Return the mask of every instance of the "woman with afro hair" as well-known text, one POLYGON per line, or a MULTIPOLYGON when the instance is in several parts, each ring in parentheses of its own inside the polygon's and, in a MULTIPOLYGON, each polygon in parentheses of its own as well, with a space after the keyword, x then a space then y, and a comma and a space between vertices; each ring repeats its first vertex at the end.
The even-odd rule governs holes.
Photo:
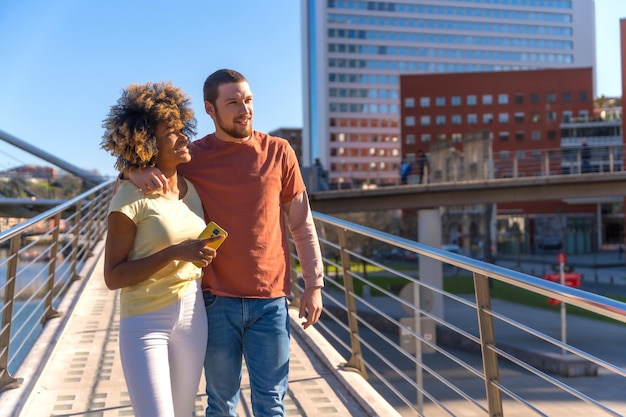
POLYGON ((177 173, 177 166, 190 161, 189 137, 195 134, 196 121, 187 95, 167 82, 134 84, 126 88, 103 122, 104 132, 101 147, 116 157, 116 169, 131 170, 157 166, 167 178, 168 190, 146 194, 129 181, 121 181, 109 207, 104 273, 106 285, 111 290, 120 289, 120 357, 135 417, 190 417, 193 413, 206 348, 207 330, 206 315, 200 288, 201 268, 209 264, 216 254, 215 250, 204 245, 223 236, 197 240, 205 225, 201 201, 193 185, 177 173))

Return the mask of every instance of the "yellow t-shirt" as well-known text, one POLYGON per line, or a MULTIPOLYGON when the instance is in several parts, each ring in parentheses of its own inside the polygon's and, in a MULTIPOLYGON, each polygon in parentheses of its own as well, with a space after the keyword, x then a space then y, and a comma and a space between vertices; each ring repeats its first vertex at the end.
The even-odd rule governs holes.
MULTIPOLYGON (((145 196, 140 189, 128 181, 124 181, 120 185, 109 206, 109 212, 121 212, 130 218, 137 226, 135 241, 127 259, 132 260, 144 258, 168 246, 179 243, 190 238, 197 238, 205 226, 202 204, 195 188, 187 180, 188 192, 182 200, 168 200, 157 194, 145 196)), ((120 296, 121 317, 125 317, 152 312, 170 305, 179 299, 193 282, 202 276, 202 270, 190 262, 180 261, 173 261, 146 280, 132 286, 122 288, 120 296)))

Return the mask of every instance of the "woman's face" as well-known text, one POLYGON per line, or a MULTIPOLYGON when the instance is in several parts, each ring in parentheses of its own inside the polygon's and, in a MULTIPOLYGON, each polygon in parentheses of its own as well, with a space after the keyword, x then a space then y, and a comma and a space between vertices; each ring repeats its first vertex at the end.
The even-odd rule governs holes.
POLYGON ((159 152, 157 157, 156 166, 163 171, 165 169, 175 169, 179 164, 188 162, 192 159, 189 149, 189 139, 179 130, 172 128, 167 124, 162 122, 158 124, 155 134, 157 141, 157 145, 159 152))

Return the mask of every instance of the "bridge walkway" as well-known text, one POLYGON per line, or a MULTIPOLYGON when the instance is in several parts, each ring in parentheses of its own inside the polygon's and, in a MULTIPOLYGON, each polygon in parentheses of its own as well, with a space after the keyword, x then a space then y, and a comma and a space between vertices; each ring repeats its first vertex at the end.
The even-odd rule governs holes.
MULTIPOLYGON (((78 416, 103 417, 134 416, 121 368, 118 345, 119 329, 119 313, 118 292, 106 289, 102 275, 103 254, 101 255, 86 282, 69 318, 43 371, 27 398, 22 400, 24 405, 20 414, 9 414, 16 417, 37 417, 48 416, 63 417, 78 416)), ((314 329, 300 330, 297 325, 297 312, 292 309, 292 333, 289 390, 285 400, 288 416, 368 416, 377 415, 394 416, 395 412, 357 373, 341 370, 331 364, 328 353, 334 351, 314 329)), ((238 417, 252 416, 249 393, 249 382, 244 371, 241 400, 238 406, 238 417)), ((196 416, 203 416, 207 398, 204 392, 204 382, 202 378, 196 399, 196 416)))

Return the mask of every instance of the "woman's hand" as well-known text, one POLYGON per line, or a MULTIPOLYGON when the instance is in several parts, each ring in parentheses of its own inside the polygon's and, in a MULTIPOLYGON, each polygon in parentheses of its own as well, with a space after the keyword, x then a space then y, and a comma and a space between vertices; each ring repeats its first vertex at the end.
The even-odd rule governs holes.
POLYGON ((190 239, 180 243, 176 247, 177 259, 190 262, 199 267, 204 267, 210 264, 217 254, 217 250, 210 246, 211 243, 224 239, 224 235, 216 235, 205 239, 190 239))

